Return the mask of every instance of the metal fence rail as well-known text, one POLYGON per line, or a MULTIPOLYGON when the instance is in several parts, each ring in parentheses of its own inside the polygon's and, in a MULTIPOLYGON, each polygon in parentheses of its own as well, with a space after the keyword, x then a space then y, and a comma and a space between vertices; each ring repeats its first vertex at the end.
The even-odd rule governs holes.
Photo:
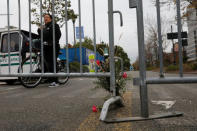
MULTIPOLYGON (((78 73, 70 73, 69 68, 69 61, 67 61, 66 66, 67 68, 66 73, 58 73, 56 72, 55 49, 55 23, 54 4, 54 0, 50 1, 52 2, 52 15, 53 35, 53 44, 54 68, 54 72, 52 73, 44 73, 44 62, 43 47, 44 43, 43 38, 43 30, 41 27, 41 54, 42 70, 43 68, 42 73, 32 73, 32 27, 31 20, 32 22, 31 11, 31 4, 32 0, 28 0, 29 20, 29 36, 30 42, 29 40, 30 47, 29 45, 30 55, 30 73, 21 73, 21 68, 19 68, 19 72, 14 74, 11 73, 10 46, 10 35, 11 31, 10 26, 10 17, 11 16, 7 15, 7 19, 8 23, 7 22, 8 42, 8 68, 9 72, 7 73, 0 74, 0 77, 10 77, 31 76, 43 76, 47 77, 56 76, 64 76, 62 75, 69 76, 92 76, 96 77, 99 76, 103 76, 112 77, 113 78, 115 74, 111 72, 115 69, 114 62, 114 40, 113 34, 109 33, 110 40, 109 41, 110 55, 109 53, 110 63, 110 72, 106 73, 83 73, 82 66, 82 48, 81 43, 82 45, 82 40, 81 35, 79 35, 80 37, 79 41, 80 45, 80 72, 78 73)), ((66 48, 66 59, 70 59, 68 57, 68 23, 67 25, 68 19, 68 13, 67 15, 68 7, 68 2, 69 1, 65 0, 65 28, 65 38, 66 48)), ((94 0, 92 0, 93 23, 93 29, 94 49, 94 54, 96 54, 96 26, 95 15, 95 4, 94 0)), ((109 11, 112 13, 109 13, 109 32, 113 32, 113 6, 111 2, 109 5, 109 11)), ((18 28, 19 32, 19 36, 21 36, 21 0, 18 0, 18 19, 19 23, 18 28)), ((81 30, 81 2, 82 1, 78 0, 79 26, 79 30, 81 30)), ((43 4, 43 0, 40 0, 40 24, 43 23, 43 18, 42 20, 43 14, 42 6, 43 4)), ((21 67, 22 58, 21 55, 21 48, 22 50, 21 44, 19 44, 19 67, 21 67)), ((10 0, 7 0, 7 14, 10 14, 10 0)), ((114 85, 113 83, 110 88, 114 88, 115 83, 114 85)), ((21 37, 19 37, 19 43, 22 43, 21 42, 21 37)), ((78 32, 81 33, 81 31, 78 32)), ((114 80, 111 81, 114 82, 114 80)))
MULTIPOLYGON (((7 18, 8 24, 7 22, 8 30, 7 28, 8 34, 8 68, 9 72, 0 74, 0 77, 36 77, 34 76, 43 77, 51 77, 64 76, 91 77, 110 77, 110 89, 113 93, 112 98, 115 99, 112 103, 108 101, 106 105, 103 109, 101 114, 103 114, 100 118, 100 120, 105 120, 108 110, 108 106, 109 106, 115 102, 117 102, 121 101, 121 98, 116 96, 115 79, 115 72, 114 51, 114 25, 113 20, 114 22, 113 14, 117 12, 120 16, 121 24, 122 26, 122 15, 120 11, 114 11, 113 8, 113 0, 108 0, 108 15, 109 37, 109 56, 110 72, 102 73, 98 72, 92 73, 83 73, 82 66, 82 48, 81 27, 81 0, 78 0, 78 8, 79 32, 80 40, 79 38, 80 48, 80 72, 78 73, 70 73, 69 69, 68 42, 68 12, 67 14, 68 8, 68 2, 69 1, 65 0, 65 32, 66 54, 66 58, 67 60, 65 73, 57 73, 56 70, 56 58, 55 53, 56 55, 55 36, 55 12, 54 10, 55 2, 54 0, 50 1, 52 2, 52 13, 53 43, 53 58, 51 58, 55 61, 53 64, 54 70, 53 68, 53 73, 45 73, 44 70, 44 47, 43 32, 43 28, 41 28, 41 65, 42 69, 41 73, 33 73, 32 70, 32 64, 33 64, 32 60, 33 56, 32 45, 32 27, 31 20, 32 22, 31 12, 32 14, 31 7, 32 9, 31 4, 32 0, 28 0, 28 6, 29 24, 28 22, 29 30, 29 39, 30 67, 30 72, 28 73, 22 73, 21 67, 22 59, 21 52, 22 48, 21 44, 22 40, 21 37, 19 39, 19 68, 18 73, 11 73, 11 66, 10 45, 10 35, 11 31, 10 26, 10 15, 9 17, 10 9, 10 0, 7 0, 7 14, 8 14, 7 18)), ((96 55, 96 31, 95 16, 96 18, 95 11, 95 0, 92 0, 93 26, 94 51, 95 57, 96 55)), ((18 20, 19 24, 18 26, 19 36, 21 36, 22 36, 21 27, 21 0, 18 0, 18 20)), ((40 24, 41 26, 43 22, 42 18, 44 13, 43 12, 42 6, 43 4, 43 0, 40 0, 40 24)), ((121 67, 123 70, 123 63, 122 59, 118 58, 116 59, 120 59, 121 63, 121 67)))
POLYGON ((3 77, 28 77, 33 76, 31 77, 35 76, 33 77, 37 76, 36 77, 42 76, 40 77, 52 77, 56 76, 54 77, 68 76, 75 77, 73 76, 81 77, 85 77, 83 76, 88 77, 102 77, 104 76, 109 77, 111 76, 110 72, 106 73, 25 73, 9 74, 1 74, 0 76, 3 77))
MULTIPOLYGON (((165 84, 192 83, 197 83, 197 79, 194 77, 183 77, 183 61, 182 50, 181 31, 181 27, 180 6, 180 0, 176 0, 177 12, 177 27, 178 33, 179 53, 179 69, 180 69, 179 73, 180 77, 165 77, 163 73, 163 49, 162 44, 161 25, 160 6, 160 0, 156 0, 157 21, 158 29, 158 39, 159 51, 160 71, 159 77, 147 78, 146 75, 146 71, 145 62, 146 60, 144 52, 145 51, 144 44, 145 44, 143 40, 138 39, 139 45, 139 54, 139 58, 140 64, 139 62, 140 70, 140 77, 139 79, 135 79, 134 82, 135 83, 140 86, 140 90, 141 110, 141 117, 135 118, 125 119, 128 121, 143 120, 151 119, 164 118, 177 116, 181 116, 184 114, 180 112, 172 112, 154 115, 149 115, 148 101, 147 92, 148 88, 147 87, 148 84, 165 84)), ((143 12, 142 5, 142 0, 138 0, 137 9, 137 13, 138 17, 140 16, 142 17, 138 19, 138 22, 143 22, 143 18, 142 16, 143 12)), ((142 37, 144 37, 144 30, 142 25, 142 27, 138 26, 138 34, 142 37)))
POLYGON ((175 112, 163 113, 155 115, 150 115, 149 113, 148 100, 148 90, 147 85, 150 84, 172 84, 183 83, 181 84, 188 83, 197 83, 197 78, 193 77, 183 77, 183 64, 182 47, 181 34, 182 26, 181 28, 180 4, 180 0, 176 0, 177 12, 177 27, 178 33, 179 53, 179 77, 165 77, 163 73, 163 53, 162 44, 161 27, 160 4, 160 0, 156 0, 157 21, 158 27, 158 38, 159 52, 160 68, 160 72, 159 77, 147 78, 146 73, 146 66, 145 49, 144 34, 143 5, 143 0, 129 0, 130 5, 128 6, 131 8, 136 8, 137 18, 138 37, 138 41, 139 71, 139 78, 135 79, 134 80, 134 85, 139 85, 140 89, 141 112, 141 117, 136 117, 118 118, 106 120, 106 122, 112 123, 116 122, 137 121, 154 119, 165 118, 169 117, 182 116, 183 114, 184 113, 173 111, 175 112))

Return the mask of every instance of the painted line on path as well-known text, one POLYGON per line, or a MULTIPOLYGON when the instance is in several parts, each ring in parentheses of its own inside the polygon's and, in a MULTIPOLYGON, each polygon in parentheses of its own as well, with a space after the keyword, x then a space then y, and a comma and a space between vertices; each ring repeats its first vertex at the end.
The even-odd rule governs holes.
MULTIPOLYGON (((103 123, 99 120, 100 114, 100 112, 95 113, 93 112, 89 114, 86 119, 82 122, 77 130, 78 131, 93 131, 102 130, 99 127, 100 123, 101 124, 103 123)), ((131 93, 132 95, 131 91, 127 91, 123 96, 123 100, 124 100, 125 107, 120 108, 115 117, 119 118, 124 117, 131 117, 131 93)), ((123 123, 115 123, 111 129, 109 130, 118 131, 131 131, 131 122, 125 122, 123 123)), ((107 123, 106 126, 108 125, 107 123)))

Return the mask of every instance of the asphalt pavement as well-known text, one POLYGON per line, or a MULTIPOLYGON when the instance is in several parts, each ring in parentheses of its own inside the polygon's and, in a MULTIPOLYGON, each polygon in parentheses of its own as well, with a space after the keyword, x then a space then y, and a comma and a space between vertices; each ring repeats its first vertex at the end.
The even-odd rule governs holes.
MULTIPOLYGON (((141 131, 147 130, 150 131, 197 131, 197 98, 196 100, 197 92, 197 84, 159 84, 155 85, 147 85, 148 91, 149 115, 160 114, 177 111, 183 113, 183 116, 177 117, 168 118, 151 120, 145 121, 136 122, 132 122, 132 130, 141 131)), ((135 116, 140 116, 140 102, 139 87, 135 86, 133 86, 132 91, 132 115, 135 116)), ((146 77, 158 77, 159 75, 158 73, 152 72, 148 72, 146 77)), ((165 77, 172 76, 170 77, 176 76, 177 78, 178 74, 165 74, 165 77)), ((132 73, 133 77, 139 77, 138 72, 134 72, 132 73)), ((191 74, 188 74, 184 76, 191 76, 191 74)), ((192 76, 196 76, 196 74, 192 74, 192 76)))
MULTIPOLYGON (((19 84, 16 84, 11 86, 4 83, 0 83, 0 131, 73 131, 144 131, 156 131, 165 130, 180 131, 184 130, 193 131, 197 130, 197 84, 153 85, 148 85, 149 111, 150 115, 155 114, 159 114, 165 112, 179 111, 184 113, 184 115, 180 117, 141 121, 135 122, 130 122, 107 124, 103 122, 99 121, 100 111, 96 112, 92 112, 92 106, 95 105, 101 107, 106 99, 110 97, 110 94, 102 89, 96 89, 94 84, 95 78, 72 78, 64 85, 53 88, 48 87, 49 84, 42 84, 35 88, 31 89, 25 88, 19 84)), ((125 107, 118 107, 112 106, 109 111, 107 118, 120 118, 140 116, 140 103, 139 86, 132 86, 132 79, 126 83, 127 90, 123 97, 125 107)), ((129 72, 130 76, 134 77, 138 77, 138 72, 129 72)), ((158 76, 158 73, 148 72, 148 76, 158 76)))
MULTIPOLYGON (((69 131, 85 131, 92 130, 90 131, 103 130, 117 130, 121 129, 126 130, 130 130, 132 126, 122 127, 119 125, 124 125, 126 124, 106 124, 100 121, 99 122, 100 111, 96 112, 91 111, 93 105, 100 107, 102 107, 106 99, 111 95, 102 89, 95 89, 94 81, 97 79, 93 78, 71 78, 66 84, 58 87, 52 88, 47 87, 50 84, 42 84, 35 88, 29 89, 25 88, 19 84, 12 85, 12 86, 1 83, 0 88, 0 130, 5 131, 69 131)), ((116 109, 112 109, 112 112, 109 113, 109 116, 121 116, 120 109, 118 108, 116 109)), ((131 102, 128 103, 131 105, 131 102)), ((128 97, 131 95, 127 95, 128 97)))

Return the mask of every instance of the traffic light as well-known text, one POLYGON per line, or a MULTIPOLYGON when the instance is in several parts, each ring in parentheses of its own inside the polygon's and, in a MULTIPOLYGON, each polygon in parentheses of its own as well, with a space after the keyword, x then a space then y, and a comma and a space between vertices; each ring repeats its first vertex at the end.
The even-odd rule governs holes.
MULTIPOLYGON (((174 32, 176 33, 167 33, 167 39, 178 39, 178 32, 174 32)), ((187 32, 181 32, 181 38, 188 38, 187 32)))
POLYGON ((187 39, 182 39, 182 46, 188 46, 188 42, 187 39))

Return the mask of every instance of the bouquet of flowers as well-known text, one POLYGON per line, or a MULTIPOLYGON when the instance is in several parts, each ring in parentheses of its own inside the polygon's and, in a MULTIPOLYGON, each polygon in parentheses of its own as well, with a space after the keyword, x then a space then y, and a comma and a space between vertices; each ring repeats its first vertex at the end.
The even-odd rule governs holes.
MULTIPOLYGON (((120 67, 116 66, 115 67, 115 81, 116 95, 118 96, 122 96, 122 95, 125 91, 126 80, 128 80, 128 77, 126 72, 121 72, 121 71, 120 67)), ((95 81, 96 87, 97 88, 103 88, 109 92, 111 92, 110 89, 110 77, 98 77, 97 81, 95 81)), ((109 64, 109 59, 106 59, 104 62, 102 61, 97 60, 96 63, 98 71, 99 72, 108 72, 110 71, 109 64)))

